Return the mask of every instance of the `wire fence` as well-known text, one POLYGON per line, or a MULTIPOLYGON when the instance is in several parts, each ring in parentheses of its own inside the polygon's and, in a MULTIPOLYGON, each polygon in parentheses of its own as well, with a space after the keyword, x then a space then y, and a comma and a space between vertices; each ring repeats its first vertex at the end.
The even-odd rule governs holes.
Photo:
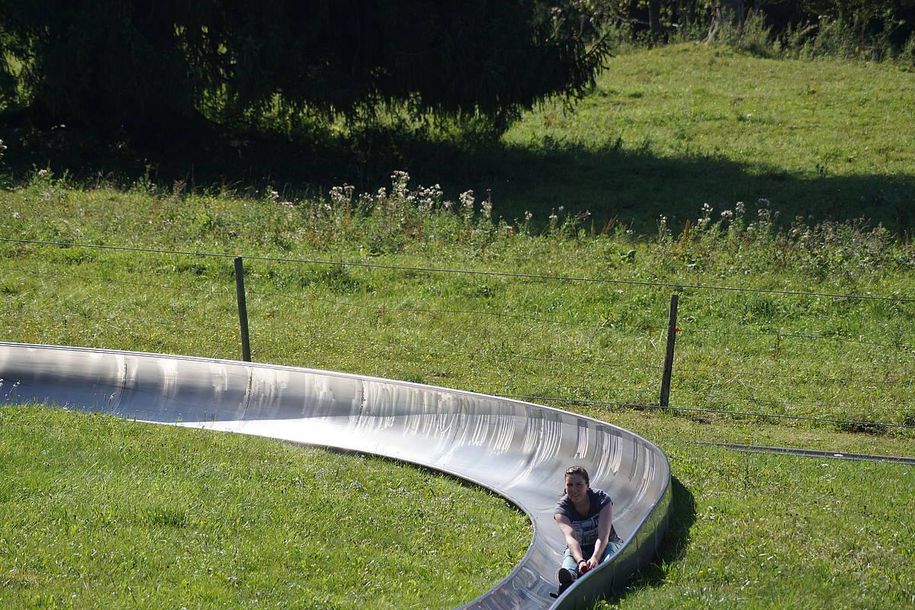
POLYGON ((534 274, 313 259, 254 256, 61 242, 0 239, 24 261, 29 249, 53 249, 78 253, 40 267, 21 266, 0 287, 25 310, 39 302, 47 324, 24 315, 4 339, 52 342, 72 337, 74 324, 93 329, 89 338, 111 337, 105 326, 114 326, 131 345, 216 357, 249 356, 278 363, 341 369, 504 395, 520 399, 600 409, 649 409, 681 414, 813 423, 866 432, 915 429, 915 411, 910 388, 915 378, 915 350, 912 345, 915 298, 733 287, 635 279, 534 274), (867 337, 873 328, 862 314, 838 328, 816 329, 817 316, 794 313, 792 319, 743 322, 696 315, 691 303, 701 298, 705 306, 722 294, 849 303, 891 303, 902 308, 898 318, 883 322, 881 336, 867 337), (571 286, 626 289, 639 298, 618 304, 604 294, 590 295, 587 307, 576 308, 571 286), (469 296, 445 283, 442 277, 497 281, 499 286, 473 286, 469 296), (112 271, 104 253, 136 255, 112 271), (675 299, 664 308, 671 293, 682 298, 677 321, 675 299), (127 312, 146 314, 139 329, 127 312))

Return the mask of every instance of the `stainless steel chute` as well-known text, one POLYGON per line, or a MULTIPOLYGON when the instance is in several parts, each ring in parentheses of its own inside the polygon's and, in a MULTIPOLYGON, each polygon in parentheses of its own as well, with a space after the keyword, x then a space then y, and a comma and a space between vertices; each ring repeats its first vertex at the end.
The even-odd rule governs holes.
POLYGON ((533 523, 533 540, 525 556, 507 577, 465 607, 472 608, 571 608, 601 596, 623 584, 636 569, 650 561, 665 531, 671 499, 669 462, 656 446, 632 432, 587 417, 519 401, 432 386, 327 371, 210 359, 97 349, 0 343, 0 403, 36 402, 107 413, 131 419, 264 436, 301 443, 376 454, 440 470, 489 488, 523 509, 533 523), (625 544, 620 552, 555 599, 556 573, 565 544, 551 516, 563 482, 562 472, 571 464, 581 464, 590 472, 592 486, 606 490, 614 500, 614 523, 625 544))

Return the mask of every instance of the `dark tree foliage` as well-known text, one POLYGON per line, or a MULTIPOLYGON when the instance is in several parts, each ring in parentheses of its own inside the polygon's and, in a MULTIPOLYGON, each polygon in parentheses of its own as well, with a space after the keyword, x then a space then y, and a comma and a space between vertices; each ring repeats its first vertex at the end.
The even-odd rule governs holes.
POLYGON ((716 20, 729 19, 741 22, 752 12, 760 13, 776 35, 816 24, 823 19, 837 21, 854 30, 862 37, 881 35, 897 47, 902 46, 915 31, 915 0, 582 0, 599 19, 605 22, 628 23, 639 38, 648 35, 654 40, 663 39, 667 34, 696 25, 705 26, 713 25, 716 20))
POLYGON ((897 45, 903 44, 915 31, 915 0, 757 0, 752 6, 747 2, 748 7, 763 11, 769 23, 779 32, 792 25, 815 23, 822 18, 834 19, 860 30, 863 35, 872 35, 884 33, 897 45))
POLYGON ((503 126, 522 109, 554 94, 576 96, 588 89, 608 50, 587 33, 588 17, 576 0, 278 0, 263 2, 235 0, 0 0, 0 93, 7 108, 18 105, 46 124, 61 122, 101 129, 151 129, 192 125, 203 120, 243 121, 275 107, 347 114, 384 102, 401 103, 418 113, 430 111, 443 116, 479 115, 503 126))

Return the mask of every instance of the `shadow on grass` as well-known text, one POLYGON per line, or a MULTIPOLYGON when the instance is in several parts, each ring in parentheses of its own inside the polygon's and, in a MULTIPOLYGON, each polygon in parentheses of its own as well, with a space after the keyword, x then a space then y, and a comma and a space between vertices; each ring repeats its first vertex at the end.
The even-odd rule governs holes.
POLYGON ((608 603, 613 604, 622 600, 628 593, 647 587, 659 587, 665 583, 665 571, 663 566, 680 560, 685 554, 690 542, 690 536, 689 531, 696 518, 696 507, 693 495, 676 477, 672 477, 672 504, 668 529, 660 545, 654 562, 641 569, 627 584, 623 590, 607 599, 608 603))
POLYGON ((802 175, 779 168, 777 158, 768 167, 751 167, 720 157, 689 156, 676 158, 658 157, 645 150, 629 150, 611 146, 598 150, 548 141, 531 148, 495 142, 473 144, 452 140, 444 142, 397 132, 371 131, 346 139, 314 134, 291 138, 277 136, 225 134, 211 130, 197 134, 163 134, 140 145, 126 141, 102 142, 67 128, 41 132, 0 125, 0 137, 7 145, 6 159, 14 181, 26 180, 34 169, 48 167, 78 184, 91 185, 104 181, 126 186, 143 177, 169 190, 177 180, 196 191, 230 190, 240 195, 253 194, 269 184, 288 198, 325 194, 330 187, 347 183, 369 193, 389 184, 392 170, 407 170, 414 184, 442 184, 447 198, 455 200, 460 192, 473 188, 478 199, 491 195, 496 215, 511 221, 532 212, 535 227, 561 206, 573 216, 586 210, 592 214, 582 225, 599 232, 616 222, 643 235, 655 232, 659 215, 666 215, 675 230, 698 215, 703 203, 710 203, 716 215, 742 201, 751 213, 765 200, 787 223, 800 215, 808 224, 828 220, 844 221, 862 218, 872 224, 880 223, 898 235, 911 235, 915 200, 915 175, 833 175, 829 167, 819 166, 802 175))
POLYGON ((432 149, 413 158, 423 160, 405 169, 423 183, 446 180, 447 190, 474 188, 478 196, 490 189, 496 210, 509 220, 522 217, 528 210, 541 220, 562 206, 573 214, 586 210, 593 214, 587 224, 600 232, 611 222, 618 222, 642 234, 656 232, 659 214, 666 215, 675 231, 688 219, 696 220, 704 203, 710 203, 716 215, 742 201, 751 213, 767 203, 770 209, 779 212, 782 223, 789 223, 799 216, 807 223, 864 219, 871 224, 881 224, 899 235, 911 234, 915 201, 915 175, 893 176, 831 176, 827 167, 809 178, 793 175, 776 167, 750 167, 719 157, 660 158, 646 152, 611 149, 594 151, 572 146, 529 149, 502 145, 465 154, 432 149))

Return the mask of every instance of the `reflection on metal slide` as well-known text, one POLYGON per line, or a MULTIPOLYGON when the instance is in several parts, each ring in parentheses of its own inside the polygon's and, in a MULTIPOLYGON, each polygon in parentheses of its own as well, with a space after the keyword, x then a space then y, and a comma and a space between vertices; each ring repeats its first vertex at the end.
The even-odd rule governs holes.
POLYGON ((249 434, 385 456, 449 473, 491 489, 524 510, 533 523, 533 540, 525 556, 510 574, 483 595, 467 603, 466 608, 574 608, 619 589, 636 569, 650 561, 666 529, 671 499, 669 462, 657 447, 633 433, 590 418, 514 400, 418 384, 325 371, 209 359, 96 349, 0 343, 0 403, 38 402, 112 414, 130 419, 249 434), (557 599, 550 596, 557 591, 556 575, 565 543, 551 516, 563 486, 563 472, 571 464, 581 464, 591 473, 591 486, 603 489, 614 499, 614 524, 625 545, 616 555, 578 581, 557 599))

